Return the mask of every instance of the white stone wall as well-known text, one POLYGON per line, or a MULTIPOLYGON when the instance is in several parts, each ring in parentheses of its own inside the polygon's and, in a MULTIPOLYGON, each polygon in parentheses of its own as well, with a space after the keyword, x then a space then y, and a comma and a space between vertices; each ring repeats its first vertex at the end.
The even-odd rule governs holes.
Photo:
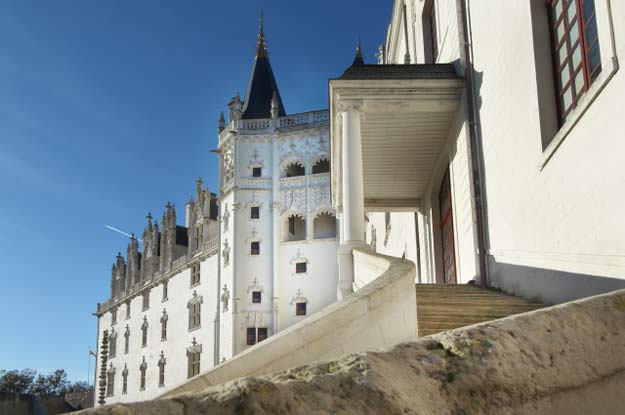
MULTIPOLYGON (((625 268, 625 223, 615 215, 625 207, 623 188, 625 174, 621 166, 624 147, 617 120, 622 118, 621 100, 625 89, 625 78, 614 59, 625 52, 625 4, 596 0, 596 6, 603 71, 581 100, 570 121, 558 131, 555 127, 550 48, 544 2, 469 2, 476 87, 480 117, 479 129, 483 140, 486 237, 490 283, 510 292, 555 303, 622 287, 625 268), (550 145, 542 145, 556 135, 550 145)), ((449 165, 451 178, 457 274, 460 283, 477 276, 477 231, 465 102, 465 96, 439 159, 426 196, 419 211, 420 266, 422 281, 441 281, 441 259, 436 196, 442 172, 449 165)), ((459 11, 456 0, 436 0, 439 62, 460 62, 464 52, 460 49, 459 11)), ((402 63, 405 49, 403 31, 397 32, 396 26, 403 24, 396 2, 387 45, 389 62, 402 63)), ((423 62, 425 52, 422 19, 424 2, 407 2, 418 62, 423 62)), ((392 242, 381 251, 400 257, 405 239, 399 235, 391 235, 392 242)), ((378 249, 385 232, 378 226, 384 214, 373 214, 370 223, 377 228, 378 249)), ((414 220, 392 213, 393 230, 397 220, 402 228, 412 226, 414 220)))
MULTIPOLYGON (((112 364, 115 369, 114 396, 106 398, 106 403, 139 401, 152 398, 175 386, 179 385, 187 380, 187 361, 186 350, 191 344, 193 337, 202 347, 200 368, 203 372, 214 366, 214 322, 217 298, 216 285, 217 256, 213 255, 200 263, 200 284, 190 287, 191 272, 189 268, 171 277, 168 281, 167 299, 163 300, 163 285, 159 284, 149 291, 150 302, 147 311, 142 308, 143 297, 139 295, 132 299, 130 305, 130 318, 126 319, 126 304, 120 305, 117 312, 117 323, 111 326, 111 312, 106 312, 99 319, 100 343, 103 330, 115 330, 117 334, 116 356, 108 359, 107 368, 112 364), (187 304, 194 292, 203 298, 201 313, 201 327, 193 330, 188 329, 188 311, 187 304), (158 387, 158 363, 161 351, 166 359, 164 387, 158 387), (140 390, 140 367, 144 357, 147 364, 145 390, 140 390), (164 309, 168 316, 166 340, 161 340, 161 319, 164 309), (147 347, 142 347, 142 328, 145 316, 148 324, 147 347), (128 383, 127 394, 122 393, 124 364, 128 367, 128 383), (130 333, 128 354, 124 351, 126 326, 130 333)), ((100 357, 98 354, 98 376, 99 374, 100 357)))

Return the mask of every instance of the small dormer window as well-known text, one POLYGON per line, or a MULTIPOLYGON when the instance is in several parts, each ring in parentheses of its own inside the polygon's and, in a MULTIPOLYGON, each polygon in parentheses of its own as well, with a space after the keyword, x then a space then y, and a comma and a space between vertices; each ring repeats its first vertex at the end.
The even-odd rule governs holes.
POLYGON ((260 178, 262 175, 262 168, 260 167, 253 167, 252 172, 252 177, 256 178, 260 178))

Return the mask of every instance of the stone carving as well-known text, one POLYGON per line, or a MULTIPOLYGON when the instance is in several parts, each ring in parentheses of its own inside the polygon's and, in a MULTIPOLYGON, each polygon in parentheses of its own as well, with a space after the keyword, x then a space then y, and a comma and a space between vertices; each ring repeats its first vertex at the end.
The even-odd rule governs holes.
POLYGON ((280 192, 281 214, 289 210, 293 210, 305 212, 306 210, 306 188, 300 189, 291 189, 280 192))
POLYGON ((163 309, 162 315, 160 321, 162 323, 167 322, 168 320, 168 315, 165 309, 163 309))
POLYGON ((203 302, 203 296, 197 294, 197 293, 194 289, 192 296, 187 305, 188 308, 195 304, 202 304, 203 302))
POLYGON ((377 252, 377 231, 375 227, 373 225, 371 228, 371 240, 370 247, 372 251, 377 252))
POLYGON ((295 296, 291 299, 290 304, 290 305, 294 305, 297 303, 308 303, 307 299, 303 294, 302 290, 300 289, 298 289, 295 296))
POLYGON ((222 305, 222 312, 227 312, 229 309, 229 305, 230 293, 226 285, 224 285, 222 289, 221 299, 222 305))
POLYGON ((228 231, 229 227, 229 222, 230 214, 228 206, 228 205, 226 202, 224 209, 224 213, 222 214, 223 232, 224 232, 228 231))
POLYGON ((299 247, 298 250, 295 257, 294 257, 290 260, 290 264, 293 265, 297 263, 302 263, 304 262, 308 264, 309 262, 309 260, 305 257, 302 255, 301 250, 299 247))
POLYGON ((264 168, 264 162, 263 158, 259 154, 258 150, 254 150, 254 152, 248 163, 248 168, 251 169, 255 167, 259 167, 264 168))
POLYGON ((249 293, 253 291, 258 291, 263 292, 263 288, 259 283, 258 279, 256 278, 255 277, 251 284, 247 289, 247 293, 249 293))
POLYGON ((202 345, 197 343, 196 339, 194 336, 191 343, 191 346, 186 349, 187 351, 187 357, 189 354, 200 353, 202 352, 202 345))
POLYGON ((230 253, 230 248, 228 244, 228 240, 226 239, 224 240, 222 252, 223 266, 226 267, 229 265, 230 253))
POLYGON ((159 361, 158 359, 158 365, 160 366, 164 366, 166 363, 166 359, 162 350, 160 353, 159 361))
POLYGON ((147 330, 149 325, 147 319, 147 318, 145 315, 143 318, 143 322, 141 326, 142 331, 143 330, 147 330))

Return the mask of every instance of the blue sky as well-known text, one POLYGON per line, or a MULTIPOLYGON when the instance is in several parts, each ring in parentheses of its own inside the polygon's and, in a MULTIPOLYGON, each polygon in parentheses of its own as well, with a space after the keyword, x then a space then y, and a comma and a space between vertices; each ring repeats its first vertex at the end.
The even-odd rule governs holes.
POLYGON ((373 63, 377 45, 383 42, 392 7, 392 0, 242 1, 71 0, 53 1, 7 0, 0 1, 0 369, 31 367, 43 373, 65 367, 73 381, 87 379, 88 347, 96 344, 95 304, 108 298, 111 265, 118 250, 124 252, 128 239, 105 228, 106 224, 140 235, 149 210, 159 219, 168 200, 181 208, 194 192, 196 178, 201 174, 212 190, 216 188, 217 163, 210 151, 216 144, 216 119, 236 91, 244 95, 253 60, 259 8, 263 5, 271 61, 288 114, 327 107, 327 78, 339 75, 353 60, 356 35, 360 31, 366 60, 373 63))

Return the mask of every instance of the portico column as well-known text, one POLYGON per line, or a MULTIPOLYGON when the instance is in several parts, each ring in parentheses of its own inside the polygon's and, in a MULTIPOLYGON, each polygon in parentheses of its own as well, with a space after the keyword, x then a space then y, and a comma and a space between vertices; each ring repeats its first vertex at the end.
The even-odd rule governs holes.
POLYGON ((353 248, 366 246, 364 238, 365 231, 364 212, 364 192, 361 136, 362 100, 347 100, 339 103, 339 115, 342 119, 341 163, 342 169, 341 177, 342 203, 342 227, 341 243, 339 251, 339 290, 338 295, 339 299, 353 292, 354 272, 353 256, 352 252, 353 248))

